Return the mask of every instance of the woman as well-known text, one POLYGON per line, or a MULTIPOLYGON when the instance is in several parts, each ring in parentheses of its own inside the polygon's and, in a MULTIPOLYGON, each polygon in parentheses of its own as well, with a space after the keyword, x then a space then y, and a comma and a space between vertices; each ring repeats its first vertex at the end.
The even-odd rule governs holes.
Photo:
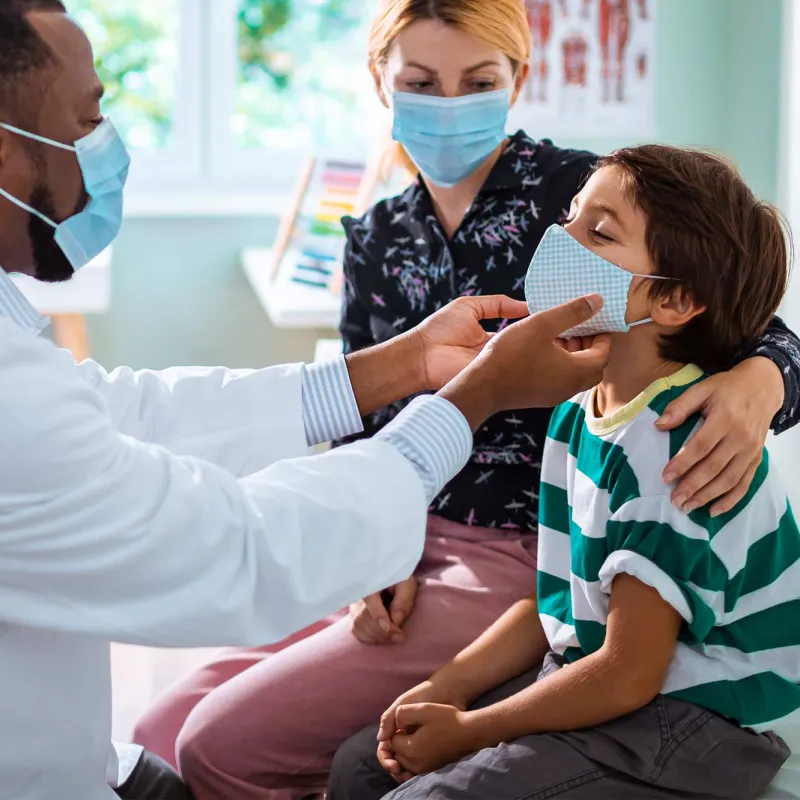
MULTIPOLYGON (((435 502, 431 510, 428 545, 416 576, 383 596, 370 598, 282 644, 256 651, 234 651, 183 681, 140 723, 136 739, 163 757, 174 759, 176 737, 179 766, 198 800, 225 798, 299 800, 323 791, 333 755, 340 743, 376 720, 391 702, 449 660, 535 585, 535 540, 540 458, 549 412, 503 414, 477 433, 472 461, 435 502)), ((348 350, 389 339, 458 295, 497 292, 523 298, 522 280, 543 231, 561 218, 596 156, 535 142, 522 133, 505 138, 505 119, 527 77, 531 38, 520 0, 382 0, 371 38, 370 63, 380 98, 395 111, 395 134, 423 173, 402 196, 378 204, 361 220, 345 220, 349 239, 342 332, 348 350)), ((698 408, 708 416, 701 432, 669 469, 685 476, 675 492, 678 504, 717 502, 727 509, 744 493, 775 412, 779 431, 796 422, 800 376, 800 343, 778 322, 744 362, 710 381, 674 410, 674 424, 698 408)), ((364 424, 371 435, 398 410, 389 408, 364 424)))

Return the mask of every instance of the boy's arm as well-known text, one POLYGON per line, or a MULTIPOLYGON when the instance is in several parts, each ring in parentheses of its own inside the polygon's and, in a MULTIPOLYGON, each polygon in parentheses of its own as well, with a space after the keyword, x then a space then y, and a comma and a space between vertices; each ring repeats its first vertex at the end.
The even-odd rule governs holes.
POLYGON ((548 643, 539 619, 535 594, 516 603, 490 627, 450 662, 435 673, 431 678, 397 698, 381 717, 379 739, 384 742, 390 740, 398 731, 397 712, 399 707, 420 703, 435 703, 464 709, 480 696, 525 672, 540 663, 548 649, 548 643))
POLYGON ((569 731, 596 726, 638 709, 650 702, 661 691, 683 621, 677 611, 662 598, 658 591, 628 574, 618 574, 612 586, 605 644, 600 650, 564 668, 508 699, 490 707, 469 713, 465 722, 467 729, 473 732, 475 750, 493 746, 527 735, 555 731, 569 731))
POLYGON ((536 595, 534 594, 515 604, 478 638, 431 678, 431 683, 442 688, 458 705, 467 706, 484 694, 531 669, 541 662, 548 649, 548 643, 538 615, 536 595))

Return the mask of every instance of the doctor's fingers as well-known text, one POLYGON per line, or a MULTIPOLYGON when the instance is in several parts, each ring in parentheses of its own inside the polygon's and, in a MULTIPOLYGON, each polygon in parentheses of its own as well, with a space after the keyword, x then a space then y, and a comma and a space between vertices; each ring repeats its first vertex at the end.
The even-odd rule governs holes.
POLYGON ((530 315, 526 302, 501 295, 488 295, 484 296, 465 297, 459 298, 456 302, 470 306, 478 319, 518 319, 530 315))

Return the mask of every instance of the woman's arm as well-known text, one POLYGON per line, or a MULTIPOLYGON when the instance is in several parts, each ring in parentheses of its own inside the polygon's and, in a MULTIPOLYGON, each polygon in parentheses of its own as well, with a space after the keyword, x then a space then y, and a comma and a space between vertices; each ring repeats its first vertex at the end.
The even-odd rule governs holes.
POLYGON ((746 495, 763 454, 763 449, 770 427, 778 434, 788 430, 800 421, 800 339, 776 317, 760 340, 746 352, 742 361, 731 370, 714 376, 690 389, 668 407, 658 424, 663 430, 673 430, 694 415, 701 414, 705 421, 698 432, 667 466, 663 477, 667 483, 678 482, 672 497, 675 505, 689 512, 713 502, 712 513, 715 517, 729 511, 746 495))
POLYGON ((780 318, 775 317, 759 342, 747 353, 746 358, 759 357, 768 358, 778 369, 783 379, 783 401, 780 409, 773 419, 771 425, 773 431, 777 434, 785 432, 800 422, 800 338, 786 326, 780 318))

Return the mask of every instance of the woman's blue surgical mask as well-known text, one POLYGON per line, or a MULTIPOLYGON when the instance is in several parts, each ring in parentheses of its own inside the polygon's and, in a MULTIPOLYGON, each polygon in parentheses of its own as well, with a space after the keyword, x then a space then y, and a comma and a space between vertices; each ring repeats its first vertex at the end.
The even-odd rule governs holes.
POLYGON ((59 224, 0 188, 0 194, 19 207, 36 216, 55 229, 54 239, 76 272, 96 257, 116 239, 122 222, 124 188, 130 165, 130 157, 122 141, 110 120, 106 118, 94 131, 71 146, 33 134, 1 122, 0 127, 14 133, 54 147, 75 152, 80 166, 86 191, 90 199, 83 210, 59 224))
POLYGON ((553 308, 577 298, 593 294, 602 295, 604 302, 602 310, 590 320, 563 333, 561 338, 569 338, 615 332, 628 332, 631 327, 652 322, 649 318, 628 324, 626 318, 630 287, 634 279, 661 280, 676 280, 659 276, 634 274, 604 259, 582 245, 561 226, 553 224, 545 233, 534 255, 526 277, 525 292, 529 311, 533 314, 553 308))
POLYGON ((391 96, 394 118, 392 138, 404 146, 410 157, 423 175, 436 185, 443 187, 452 187, 474 172, 506 138, 505 130, 511 103, 511 90, 504 90, 466 95, 452 98, 396 92, 391 96))

